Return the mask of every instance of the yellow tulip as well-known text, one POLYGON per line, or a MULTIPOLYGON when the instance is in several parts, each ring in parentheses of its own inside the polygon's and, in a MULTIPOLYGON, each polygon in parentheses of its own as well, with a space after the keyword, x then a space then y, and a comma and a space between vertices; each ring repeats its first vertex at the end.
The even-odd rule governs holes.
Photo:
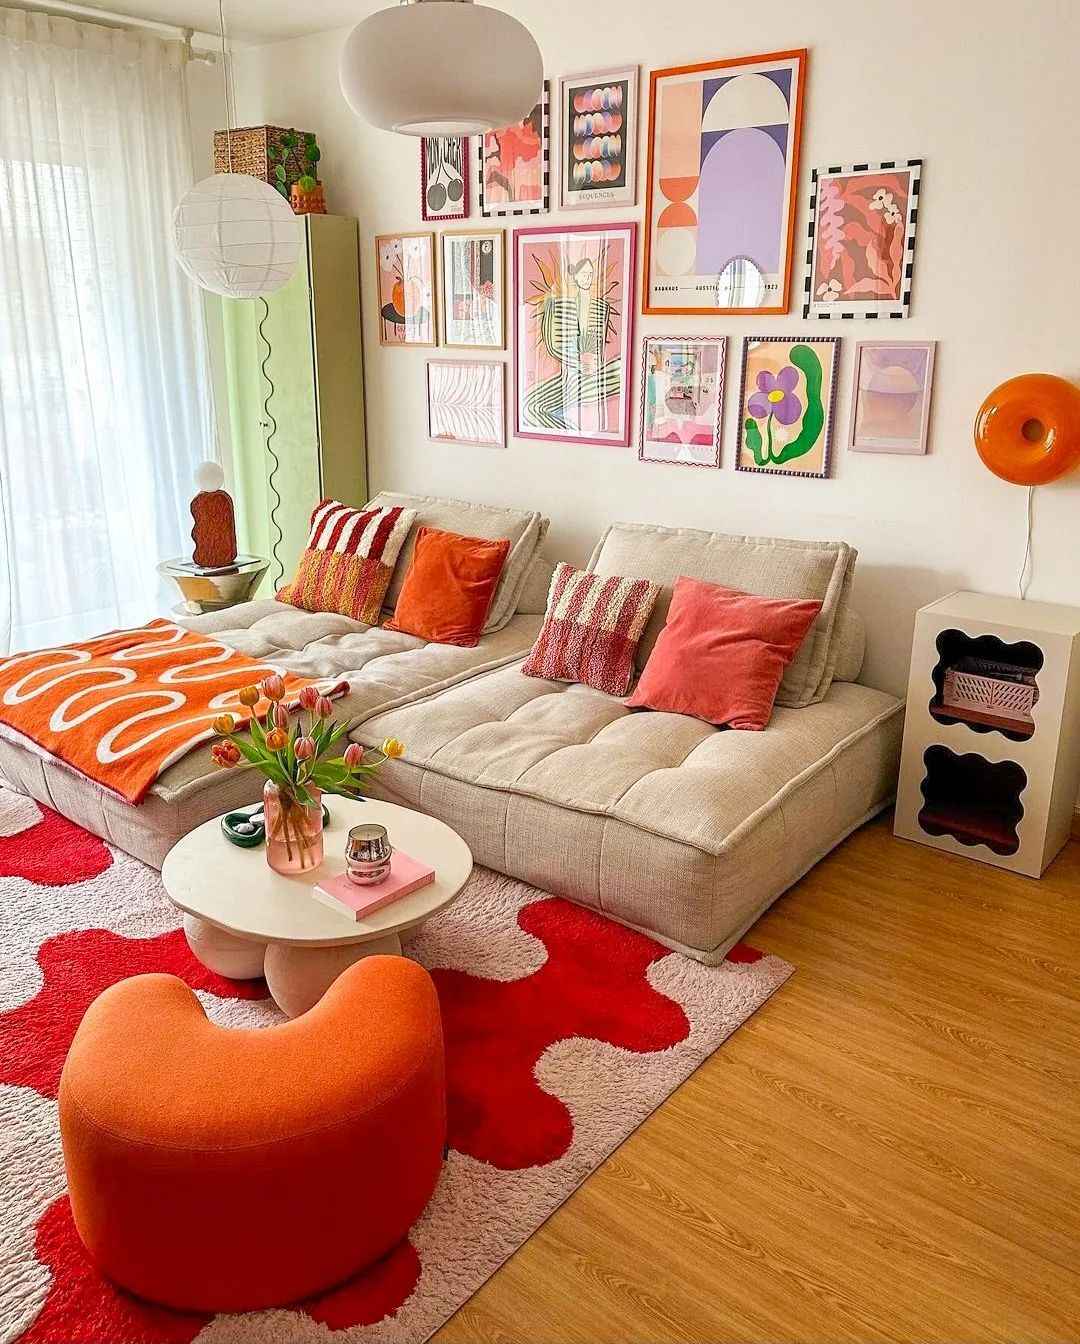
POLYGON ((261 694, 259 688, 254 685, 248 685, 241 689, 238 694, 238 698, 241 705, 251 708, 255 706, 261 698, 261 694))
POLYGON ((385 740, 382 746, 382 751, 385 756, 391 759, 396 759, 402 757, 405 751, 405 746, 400 740, 391 737, 385 740))
POLYGON ((228 713, 223 713, 214 719, 212 725, 215 732, 222 736, 226 736, 230 734, 235 730, 236 722, 232 714, 228 713))

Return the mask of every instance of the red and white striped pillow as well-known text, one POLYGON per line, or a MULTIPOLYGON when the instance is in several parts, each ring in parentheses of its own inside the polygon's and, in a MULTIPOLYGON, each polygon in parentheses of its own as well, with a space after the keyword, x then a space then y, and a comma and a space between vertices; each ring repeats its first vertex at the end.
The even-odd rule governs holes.
POLYGON ((341 614, 370 625, 376 625, 399 553, 417 516, 417 511, 400 507, 354 509, 329 498, 320 502, 312 513, 308 543, 292 583, 277 591, 278 600, 309 611, 341 614))
POLYGON ((523 675, 551 680, 585 684, 616 697, 627 694, 633 675, 636 649, 661 588, 649 580, 592 574, 560 562, 556 568, 550 587, 545 621, 533 649, 522 669, 523 675))

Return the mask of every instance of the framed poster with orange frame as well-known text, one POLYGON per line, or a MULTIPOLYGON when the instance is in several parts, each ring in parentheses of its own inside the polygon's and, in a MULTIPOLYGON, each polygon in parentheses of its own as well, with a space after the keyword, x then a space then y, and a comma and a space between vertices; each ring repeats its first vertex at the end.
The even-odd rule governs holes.
POLYGON ((792 272, 799 158, 807 52, 803 49, 654 70, 650 77, 648 155, 642 307, 645 315, 783 314, 788 312, 792 272))

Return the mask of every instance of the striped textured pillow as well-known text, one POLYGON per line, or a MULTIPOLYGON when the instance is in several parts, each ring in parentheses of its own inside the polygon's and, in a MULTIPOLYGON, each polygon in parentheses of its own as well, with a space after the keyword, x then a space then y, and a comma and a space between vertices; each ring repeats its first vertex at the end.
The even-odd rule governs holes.
POLYGON ((556 567, 550 588, 545 621, 533 649, 522 669, 523 675, 550 680, 586 684, 616 697, 627 694, 633 674, 636 649, 659 593, 659 585, 643 579, 596 575, 562 563, 556 567))
POLYGON ((416 511, 399 507, 355 509, 329 499, 319 502, 312 514, 308 543, 292 583, 277 591, 278 600, 309 611, 341 614, 373 626, 377 622, 399 552, 417 516, 416 511))

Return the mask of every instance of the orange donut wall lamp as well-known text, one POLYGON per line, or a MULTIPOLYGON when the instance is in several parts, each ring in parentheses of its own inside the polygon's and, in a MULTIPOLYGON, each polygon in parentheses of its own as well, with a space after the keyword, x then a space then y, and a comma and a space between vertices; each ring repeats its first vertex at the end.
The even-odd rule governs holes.
POLYGON ((1024 374, 1005 381, 987 396, 976 417, 974 435, 979 456, 990 471, 1009 482, 1031 486, 1049 483, 1073 469, 1080 461, 1080 388, 1060 377, 1048 374, 1024 374))

